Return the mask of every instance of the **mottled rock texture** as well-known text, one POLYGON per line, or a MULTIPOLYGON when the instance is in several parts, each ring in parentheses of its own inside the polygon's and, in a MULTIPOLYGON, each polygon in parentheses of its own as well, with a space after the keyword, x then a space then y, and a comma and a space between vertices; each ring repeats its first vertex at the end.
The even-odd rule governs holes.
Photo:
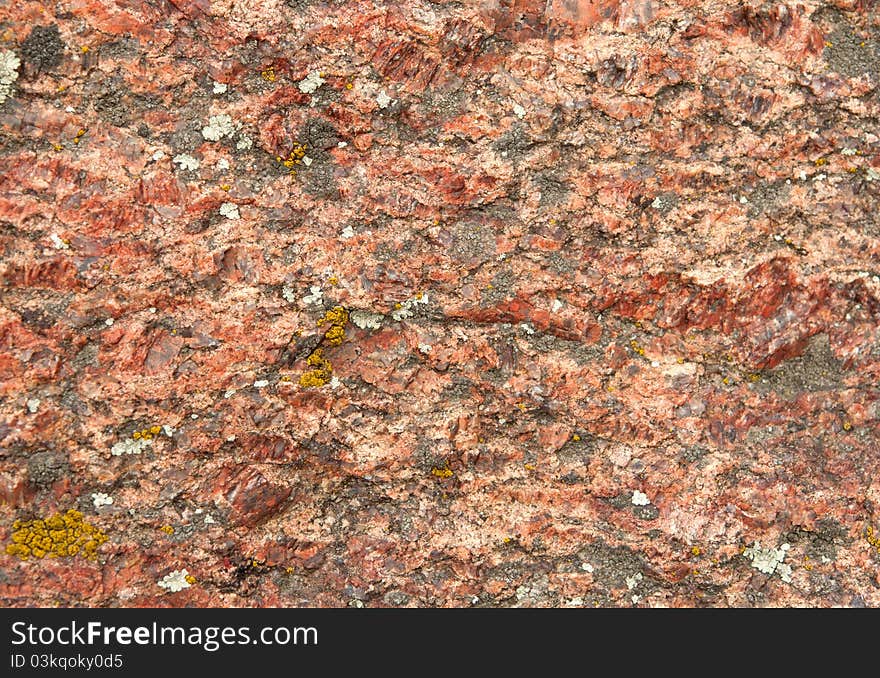
POLYGON ((0 48, 21 60, 0 120, 0 539, 10 544, 14 523, 76 510, 109 537, 94 559, 0 557, 0 601, 6 606, 880 606, 880 335, 880 11, 876 0, 769 2, 726 0, 507 0, 412 2, 275 0, 19 1, 0 5, 0 48), (341 344, 317 321, 338 305, 351 313, 341 344), (174 593, 157 583, 175 569, 192 575, 192 585, 174 593), (325 370, 314 389, 299 384, 309 367, 325 370))

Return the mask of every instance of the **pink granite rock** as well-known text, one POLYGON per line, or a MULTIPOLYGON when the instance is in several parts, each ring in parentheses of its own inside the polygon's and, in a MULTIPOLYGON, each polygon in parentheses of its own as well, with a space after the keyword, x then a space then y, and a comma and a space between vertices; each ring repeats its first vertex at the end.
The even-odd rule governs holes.
POLYGON ((876 474, 880 428, 880 256, 879 19, 867 2, 488 1, 476 3, 272 2, 47 3, 23 0, 0 10, 0 278, 0 539, 9 544, 14 522, 76 508, 110 537, 96 560, 3 558, 2 602, 8 606, 875 606, 880 604, 880 483, 876 474), (168 572, 185 568, 196 580, 174 594, 157 585, 168 572), (334 342, 325 314, 340 306, 349 313, 343 342, 334 342), (323 358, 332 369, 314 382, 302 377, 323 358))

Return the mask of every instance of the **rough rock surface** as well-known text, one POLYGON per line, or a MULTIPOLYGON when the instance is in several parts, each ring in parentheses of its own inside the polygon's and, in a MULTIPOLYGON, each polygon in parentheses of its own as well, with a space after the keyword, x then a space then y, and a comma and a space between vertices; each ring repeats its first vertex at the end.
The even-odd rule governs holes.
POLYGON ((412 2, 275 0, 19 1, 0 6, 0 44, 9 92, 0 111, 0 539, 9 544, 15 523, 74 509, 109 537, 95 559, 0 557, 0 601, 7 606, 880 606, 880 335, 880 14, 876 0, 765 2, 730 0, 495 0, 412 2), (309 357, 321 346, 334 379, 313 389, 299 385, 309 357), (344 342, 332 346, 317 321, 338 305, 350 312, 344 342))

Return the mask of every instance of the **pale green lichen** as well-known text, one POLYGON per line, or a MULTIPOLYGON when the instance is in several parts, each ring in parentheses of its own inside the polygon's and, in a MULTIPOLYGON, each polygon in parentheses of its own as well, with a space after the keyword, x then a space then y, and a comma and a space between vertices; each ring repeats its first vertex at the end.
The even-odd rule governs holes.
POLYGON ((371 329, 375 330, 380 328, 384 319, 384 315, 362 310, 352 310, 350 313, 350 321, 356 326, 361 329, 371 329))
POLYGON ((428 305, 428 295, 424 293, 417 293, 414 297, 403 302, 397 303, 391 313, 391 317, 397 322, 413 316, 418 305, 428 305))
POLYGON ((791 582, 792 569, 791 566, 783 562, 790 548, 790 544, 784 543, 778 548, 768 548, 764 550, 756 540, 752 546, 745 549, 742 555, 751 561, 753 567, 759 571, 770 576, 777 573, 783 581, 789 583, 791 582))
POLYGON ((220 115, 210 116, 208 124, 202 128, 201 133, 204 138, 209 141, 219 141, 222 137, 230 136, 235 133, 236 129, 233 119, 227 114, 218 114, 220 115))
POLYGON ((7 98, 11 95, 13 85, 19 76, 18 69, 20 65, 20 58, 12 51, 8 50, 0 51, 0 104, 4 103, 7 98))
POLYGON ((225 202, 221 204, 219 209, 219 213, 226 218, 231 220, 235 220, 240 219, 240 215, 238 205, 234 203, 230 202, 225 202))
POLYGON ((310 94, 314 92, 322 85, 326 82, 321 73, 315 71, 310 73, 302 80, 298 83, 298 87, 302 93, 310 94))
POLYGON ((158 585, 170 592, 178 592, 189 587, 196 582, 195 577, 189 574, 187 568, 180 570, 175 570, 166 575, 158 581, 158 585))
POLYGON ((188 171, 194 171, 200 168, 200 164, 199 160, 188 154, 178 154, 172 159, 172 163, 180 165, 181 170, 188 171))

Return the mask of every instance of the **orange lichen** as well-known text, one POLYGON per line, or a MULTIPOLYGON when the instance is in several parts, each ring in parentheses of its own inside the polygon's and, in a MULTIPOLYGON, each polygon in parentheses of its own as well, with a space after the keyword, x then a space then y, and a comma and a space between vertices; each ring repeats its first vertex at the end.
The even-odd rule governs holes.
POLYGON ((16 520, 13 524, 13 531, 5 552, 26 561, 31 557, 39 558, 50 557, 72 557, 78 554, 90 560, 96 560, 98 547, 109 539, 99 528, 84 521, 82 513, 74 510, 69 510, 63 514, 59 512, 45 519, 25 520, 16 520))

